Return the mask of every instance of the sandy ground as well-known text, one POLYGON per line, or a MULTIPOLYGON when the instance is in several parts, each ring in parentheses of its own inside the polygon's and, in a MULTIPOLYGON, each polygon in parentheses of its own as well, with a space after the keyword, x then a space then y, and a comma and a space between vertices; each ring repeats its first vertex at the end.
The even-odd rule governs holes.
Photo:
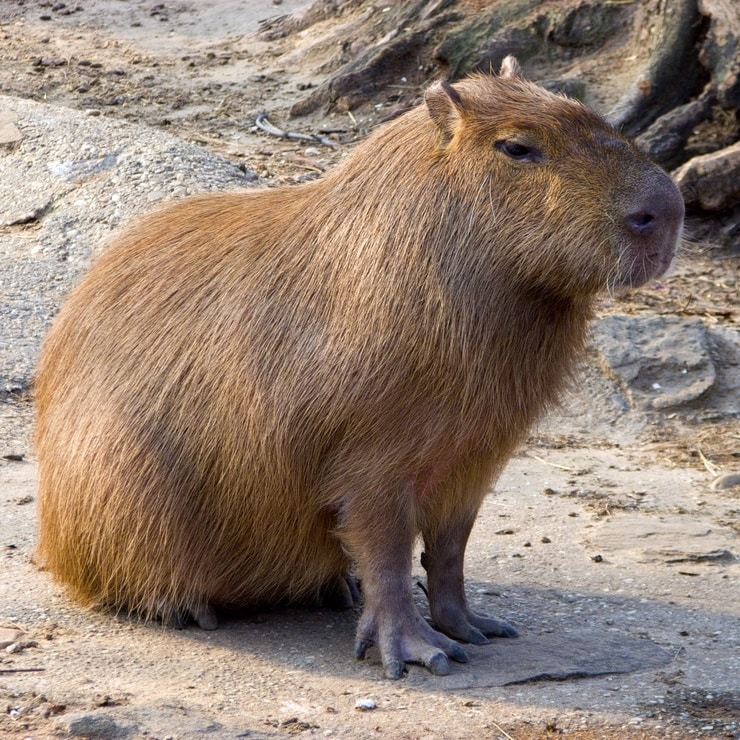
MULTIPOLYGON (((282 737, 286 735, 409 738, 531 738, 563 734, 574 738, 740 737, 740 590, 737 579, 738 488, 712 488, 714 478, 737 470, 737 424, 725 418, 635 415, 616 424, 608 415, 608 381, 592 369, 561 415, 548 420, 513 461, 482 508, 467 557, 468 590, 473 603, 517 625, 522 638, 468 648, 470 663, 439 679, 414 666, 401 682, 384 681, 376 652, 359 664, 351 655, 356 612, 291 610, 229 618, 216 633, 165 629, 83 610, 34 565, 36 468, 29 439, 32 422, 30 399, 12 393, 0 400, 0 620, 0 639, 10 643, 0 654, 0 735, 10 737, 282 737)), ((321 65, 333 55, 327 44, 325 60, 304 59, 300 50, 321 32, 341 35, 341 28, 323 26, 292 42, 268 42, 254 37, 260 18, 301 8, 304 3, 231 2, 167 3, 89 0, 53 11, 53 3, 7 1, 0 5, 0 81, 3 92, 156 126, 243 163, 270 184, 298 181, 330 167, 343 151, 269 138, 253 130, 254 113, 266 107, 277 123, 305 131, 339 129, 344 150, 383 114, 385 99, 354 113, 289 121, 286 112, 304 88, 321 80, 321 65)), ((736 325, 736 265, 700 251, 686 259, 668 285, 649 288, 621 303, 605 302, 604 311, 698 314, 715 325, 736 325)))

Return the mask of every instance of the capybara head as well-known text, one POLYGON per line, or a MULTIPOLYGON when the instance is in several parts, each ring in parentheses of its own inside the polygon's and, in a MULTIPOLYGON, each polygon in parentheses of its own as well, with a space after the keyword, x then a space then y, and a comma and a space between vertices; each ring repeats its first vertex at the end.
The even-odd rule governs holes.
POLYGON ((425 99, 431 117, 437 125, 441 146, 437 155, 447 163, 450 182, 467 190, 467 199, 499 260, 510 262, 524 283, 529 282, 563 295, 583 295, 599 291, 638 286, 666 271, 672 259, 682 225, 684 204, 672 180, 596 114, 575 101, 549 93, 523 79, 517 64, 508 57, 500 76, 481 75, 453 86, 440 82, 427 91, 425 99))
POLYGON ((382 127, 320 181, 300 186, 187 198, 145 218, 106 249, 65 303, 44 344, 36 379, 41 561, 82 600, 173 622, 192 617, 205 629, 217 626, 216 610, 326 598, 350 606, 361 582, 364 605, 357 632, 356 657, 377 646, 388 676, 399 678, 408 662, 422 663, 438 674, 467 657, 456 640, 479 644, 491 636, 515 636, 513 626, 468 608, 463 583, 464 549, 482 499, 534 421, 556 400, 583 346, 594 293, 641 284, 668 268, 681 228, 683 203, 670 179, 590 110, 525 81, 510 58, 499 76, 436 84, 426 92, 425 104, 382 127), (412 547, 421 534, 432 628, 418 612, 411 593, 412 547))

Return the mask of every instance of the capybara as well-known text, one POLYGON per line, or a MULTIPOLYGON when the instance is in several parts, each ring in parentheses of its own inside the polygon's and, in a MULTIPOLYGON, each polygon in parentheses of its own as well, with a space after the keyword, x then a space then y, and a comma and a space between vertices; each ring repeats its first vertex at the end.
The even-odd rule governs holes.
POLYGON ((642 284, 666 271, 680 236, 684 205, 671 179, 588 108, 525 81, 515 60, 507 57, 500 74, 432 84, 420 106, 381 127, 323 179, 300 186, 201 196, 183 200, 145 218, 106 249, 65 303, 45 342, 35 380, 41 529, 38 559, 82 601, 168 621, 193 618, 204 628, 215 628, 217 610, 330 598, 351 605, 350 576, 358 579, 365 599, 354 648, 358 659, 376 644, 388 677, 400 677, 410 661, 441 675, 467 656, 457 641, 484 643, 487 636, 515 636, 514 627, 468 608, 464 589, 463 562, 466 543, 482 499, 534 421, 557 400, 583 347, 595 294, 642 284), (411 595, 412 548, 421 534, 432 627, 420 614, 411 595))

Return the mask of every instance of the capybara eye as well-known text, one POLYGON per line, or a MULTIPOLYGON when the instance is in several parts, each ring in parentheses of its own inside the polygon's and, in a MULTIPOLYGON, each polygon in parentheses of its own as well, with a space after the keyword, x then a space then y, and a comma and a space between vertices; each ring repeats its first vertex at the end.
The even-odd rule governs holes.
POLYGON ((528 146, 519 142, 512 140, 503 139, 496 142, 494 146, 497 150, 502 152, 511 158, 520 161, 538 161, 542 159, 542 153, 534 147, 528 146))

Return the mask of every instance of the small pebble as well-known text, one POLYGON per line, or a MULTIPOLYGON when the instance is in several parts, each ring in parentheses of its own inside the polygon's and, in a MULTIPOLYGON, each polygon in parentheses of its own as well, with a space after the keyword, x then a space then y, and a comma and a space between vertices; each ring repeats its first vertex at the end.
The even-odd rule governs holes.
POLYGON ((733 487, 740 486, 740 473, 731 473, 719 477, 714 480, 711 485, 711 488, 715 490, 724 490, 733 487))
POLYGON ((359 711, 369 711, 374 710, 377 706, 375 700, 371 699, 358 699, 355 704, 355 708, 359 711))
POLYGON ((10 628, 0 628, 0 649, 5 649, 17 642, 24 634, 22 631, 10 628))
POLYGON ((29 648, 38 647, 38 643, 33 640, 27 640, 25 641, 17 641, 5 648, 5 651, 9 654, 13 654, 20 653, 29 648))

